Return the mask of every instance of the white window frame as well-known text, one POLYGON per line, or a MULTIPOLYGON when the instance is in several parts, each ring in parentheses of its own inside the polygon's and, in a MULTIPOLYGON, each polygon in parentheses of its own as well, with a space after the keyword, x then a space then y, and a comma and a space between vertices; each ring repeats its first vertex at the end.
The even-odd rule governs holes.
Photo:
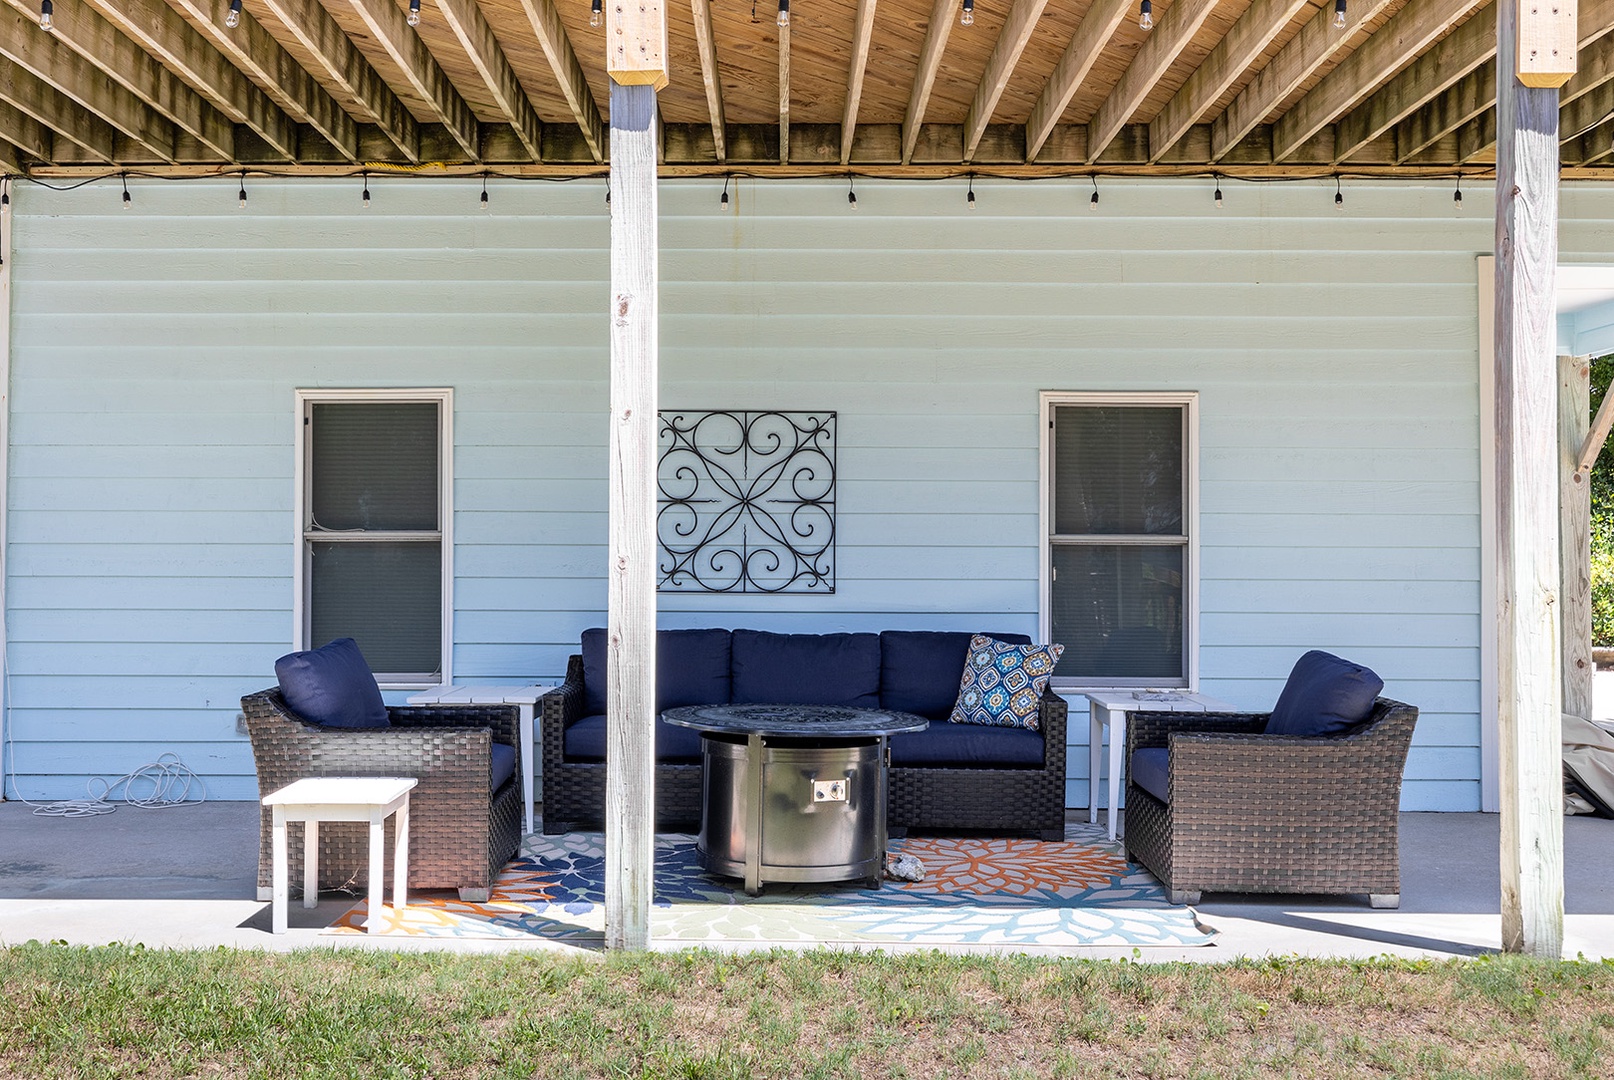
POLYGON ((305 525, 309 515, 308 452, 308 418, 315 403, 436 403, 439 407, 439 512, 442 564, 440 679, 381 682, 382 689, 410 690, 452 685, 453 623, 453 393, 452 388, 424 388, 416 389, 298 389, 295 393, 295 480, 293 520, 294 552, 294 583, 293 640, 298 650, 311 648, 311 606, 308 601, 311 547, 305 525))
MULTIPOLYGON (((1041 641, 1051 641, 1051 608, 1053 528, 1053 430, 1054 408, 1062 406, 1165 406, 1182 408, 1185 413, 1183 479, 1184 493, 1183 518, 1186 539, 1182 546, 1184 555, 1184 645, 1186 689, 1197 691, 1199 684, 1199 641, 1200 589, 1198 461, 1200 457, 1198 391, 1126 392, 1044 391, 1039 394, 1039 628, 1041 641)), ((1053 679, 1055 690, 1118 689, 1124 687, 1174 685, 1176 681, 1127 680, 1100 682, 1069 676, 1053 679)))

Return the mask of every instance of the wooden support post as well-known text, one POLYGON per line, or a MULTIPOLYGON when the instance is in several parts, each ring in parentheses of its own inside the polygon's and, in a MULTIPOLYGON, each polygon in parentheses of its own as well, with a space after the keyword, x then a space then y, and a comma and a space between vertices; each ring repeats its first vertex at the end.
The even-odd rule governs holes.
MULTIPOLYGON (((9 206, 0 213, 0 656, 5 655, 8 602, 6 584, 8 580, 7 539, 9 520, 8 477, 11 355, 10 321, 13 261, 12 240, 12 210, 9 206)), ((6 680, 0 680, 0 801, 5 798, 7 780, 5 750, 10 743, 6 736, 6 719, 9 702, 9 687, 6 680)), ((4 180, 4 189, 9 196, 12 189, 11 179, 8 175, 4 180)))
POLYGON ((1499 757, 1500 761, 1502 946, 1508 951, 1560 958, 1563 939, 1563 860, 1559 585, 1557 389, 1555 314, 1558 199, 1558 91, 1523 86, 1515 68, 1518 11, 1514 2, 1498 3, 1495 341, 1497 424, 1499 757))
POLYGON ((1590 359, 1562 355, 1559 359, 1560 521, 1562 570, 1562 687, 1564 712, 1589 719, 1592 714, 1594 669, 1591 652, 1592 614, 1590 590, 1590 476, 1580 468, 1580 452, 1588 433, 1590 405, 1590 359))
POLYGON ((605 827, 606 947, 641 950, 649 945, 649 917, 653 883, 655 746, 657 393, 658 363, 657 87, 665 85, 666 23, 660 0, 615 0, 607 36, 607 69, 610 77, 611 288, 610 301, 611 364, 609 474, 608 716, 605 827))

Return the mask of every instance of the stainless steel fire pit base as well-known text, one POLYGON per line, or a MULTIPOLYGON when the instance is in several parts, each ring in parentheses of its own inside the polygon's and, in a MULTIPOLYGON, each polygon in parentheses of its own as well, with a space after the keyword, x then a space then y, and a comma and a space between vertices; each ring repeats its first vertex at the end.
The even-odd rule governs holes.
POLYGON ((703 814, 696 855, 702 867, 712 873, 744 879, 747 892, 756 896, 765 882, 815 883, 865 879, 872 888, 879 885, 887 842, 884 736, 813 739, 707 734, 703 736, 703 814))

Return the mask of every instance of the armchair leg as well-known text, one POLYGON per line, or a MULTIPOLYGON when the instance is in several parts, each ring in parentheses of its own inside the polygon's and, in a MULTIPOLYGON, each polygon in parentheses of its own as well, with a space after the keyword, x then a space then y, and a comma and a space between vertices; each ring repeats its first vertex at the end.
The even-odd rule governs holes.
POLYGON ((1202 895, 1201 891, 1176 890, 1168 887, 1166 891, 1168 902, 1175 905, 1193 906, 1199 903, 1202 895))
POLYGON ((486 903, 490 898, 490 888, 467 888, 463 887, 458 889, 459 898, 462 902, 471 903, 486 903))
POLYGON ((1392 894, 1369 894, 1370 906, 1375 909, 1395 909, 1399 907, 1400 901, 1400 893, 1392 894))
POLYGON ((1065 831, 1063 827, 1057 829, 1039 830, 1038 835, 1040 840, 1048 842, 1064 841, 1065 837, 1065 831))

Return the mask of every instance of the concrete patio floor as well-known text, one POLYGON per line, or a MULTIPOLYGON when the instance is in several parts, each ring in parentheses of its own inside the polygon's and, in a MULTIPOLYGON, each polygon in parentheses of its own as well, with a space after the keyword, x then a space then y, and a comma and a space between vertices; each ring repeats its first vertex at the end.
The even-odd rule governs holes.
MULTIPOLYGON (((371 940, 320 935, 355 900, 326 895, 315 909, 303 909, 294 896, 287 935, 271 936, 269 904, 255 900, 257 805, 249 802, 217 802, 162 810, 121 806, 114 814, 78 819, 35 817, 28 805, 0 803, 0 944, 63 940, 73 944, 142 943, 149 947, 195 948, 225 946, 279 950, 315 947, 369 947, 501 952, 517 947, 574 951, 576 947, 544 942, 371 940)), ((1499 819, 1496 815, 1408 813, 1401 816, 1402 904, 1398 910, 1371 910, 1363 897, 1272 897, 1207 894, 1196 912, 1218 935, 1211 947, 1144 949, 1138 958, 1145 961, 1185 960, 1211 962, 1256 956, 1470 956, 1496 950, 1500 941, 1499 819)), ((1614 958, 1614 820, 1574 817, 1565 819, 1566 957, 1614 958)), ((1099 958, 1133 957, 1130 947, 1032 951, 1099 958)))

